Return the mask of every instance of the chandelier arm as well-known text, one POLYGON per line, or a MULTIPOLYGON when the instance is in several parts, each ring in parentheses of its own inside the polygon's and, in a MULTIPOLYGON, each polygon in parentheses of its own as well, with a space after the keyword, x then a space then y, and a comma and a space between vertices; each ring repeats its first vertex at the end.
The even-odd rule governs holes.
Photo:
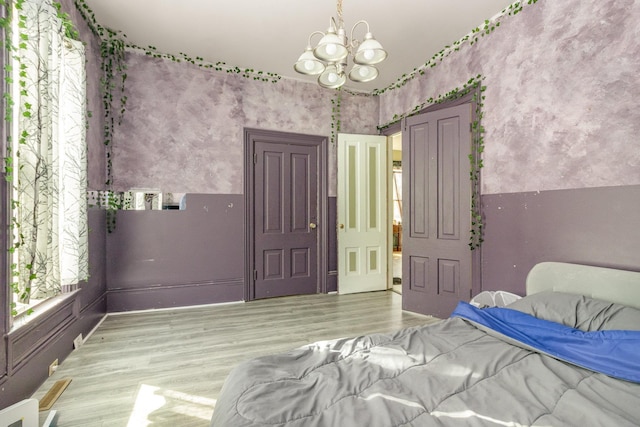
POLYGON ((325 34, 325 33, 321 31, 315 31, 309 35, 308 41, 308 45, 309 49, 311 46, 311 41, 313 36, 317 34, 319 34, 323 36, 324 38, 325 34))
POLYGON ((354 49, 356 49, 360 43, 360 41, 354 38, 354 33, 355 29, 359 24, 363 23, 365 24, 367 28, 366 32, 369 33, 370 31, 369 25, 367 21, 365 20, 360 20, 354 24, 351 30, 350 37, 350 46, 354 49))

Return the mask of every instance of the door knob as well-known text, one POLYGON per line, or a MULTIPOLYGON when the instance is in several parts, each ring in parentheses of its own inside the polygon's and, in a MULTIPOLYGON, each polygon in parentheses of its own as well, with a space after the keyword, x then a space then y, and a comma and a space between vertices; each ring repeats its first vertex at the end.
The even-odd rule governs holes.
POLYGON ((312 223, 309 224, 309 226, 311 229, 315 229, 317 226, 316 224, 312 222, 312 223))
POLYGON ((340 224, 339 227, 340 229, 344 229, 344 224, 340 224))

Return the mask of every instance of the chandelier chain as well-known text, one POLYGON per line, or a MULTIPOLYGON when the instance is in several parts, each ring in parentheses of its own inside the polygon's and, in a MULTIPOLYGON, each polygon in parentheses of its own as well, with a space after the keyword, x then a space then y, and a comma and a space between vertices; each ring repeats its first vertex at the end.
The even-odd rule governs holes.
POLYGON ((342 0, 337 0, 337 10, 338 20, 339 20, 338 24, 341 28, 344 24, 343 17, 342 0))

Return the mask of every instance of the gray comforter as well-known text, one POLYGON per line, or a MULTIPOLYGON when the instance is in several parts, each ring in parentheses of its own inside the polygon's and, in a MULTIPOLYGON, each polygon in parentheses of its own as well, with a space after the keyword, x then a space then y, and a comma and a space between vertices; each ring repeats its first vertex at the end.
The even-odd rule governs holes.
MULTIPOLYGON (((316 343, 287 353, 254 359, 237 366, 227 378, 215 408, 211 425, 217 427, 263 426, 385 426, 640 426, 640 384, 616 379, 566 363, 480 329, 462 318, 451 318, 429 326, 404 329, 389 335, 374 335, 316 343)), ((523 298, 509 307, 538 317, 583 330, 640 329, 640 310, 567 294, 544 293, 523 298)))

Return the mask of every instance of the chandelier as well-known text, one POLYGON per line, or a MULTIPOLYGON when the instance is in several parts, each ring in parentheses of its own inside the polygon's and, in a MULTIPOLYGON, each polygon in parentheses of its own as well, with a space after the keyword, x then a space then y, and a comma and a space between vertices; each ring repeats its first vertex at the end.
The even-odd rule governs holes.
POLYGON ((347 59, 351 55, 354 65, 348 73, 349 79, 356 82, 367 82, 375 79, 378 75, 378 70, 374 65, 380 63, 387 57, 387 53, 382 46, 373 36, 370 31, 368 21, 360 20, 351 28, 350 39, 346 37, 342 15, 342 0, 337 0, 337 9, 338 21, 331 17, 329 27, 326 33, 315 31, 309 37, 308 44, 304 52, 294 65, 294 69, 301 74, 310 75, 319 75, 318 84, 325 88, 340 88, 346 81, 346 71, 348 63, 347 59), (353 38, 354 29, 360 24, 366 24, 366 33, 362 42, 353 38), (323 35, 316 46, 312 48, 311 40, 314 35, 323 35))

